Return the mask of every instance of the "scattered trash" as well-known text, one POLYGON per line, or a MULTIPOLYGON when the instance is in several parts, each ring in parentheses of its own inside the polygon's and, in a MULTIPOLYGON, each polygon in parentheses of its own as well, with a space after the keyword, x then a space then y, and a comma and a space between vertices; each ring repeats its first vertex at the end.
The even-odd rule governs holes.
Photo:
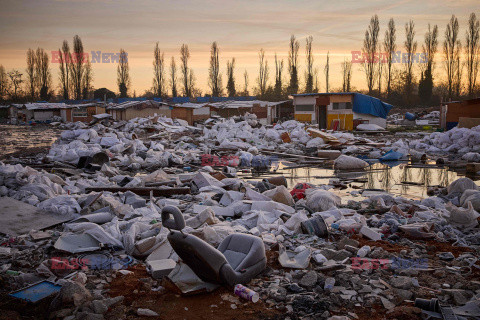
POLYGON ((324 289, 327 290, 332 290, 334 286, 336 281, 335 282, 335 278, 328 277, 330 278, 326 278, 325 281, 324 289))
POLYGON ((328 235, 328 229, 326 224, 324 220, 321 216, 317 216, 308 220, 301 222, 302 231, 307 234, 313 234, 319 237, 327 237, 328 235))
MULTIPOLYGON (((0 162, 0 214, 2 218, 0 250, 0 276, 4 293, 19 293, 43 280, 50 279, 45 295, 52 298, 51 317, 73 319, 109 317, 120 312, 141 316, 159 317, 161 312, 147 301, 160 301, 166 309, 172 301, 184 311, 193 312, 197 308, 181 304, 184 295, 208 294, 206 301, 211 308, 227 308, 229 312, 245 311, 249 307, 260 308, 262 312, 282 312, 289 318, 332 318, 331 312, 339 317, 359 318, 374 306, 378 313, 388 318, 399 312, 410 320, 421 314, 405 311, 405 302, 425 295, 436 296, 442 304, 468 316, 478 299, 475 295, 480 288, 476 280, 478 262, 480 193, 476 181, 465 177, 457 179, 449 169, 456 166, 475 174, 480 170, 479 128, 457 128, 444 132, 386 130, 373 124, 359 123, 353 133, 318 129, 312 125, 291 120, 266 126, 252 114, 226 119, 216 116, 192 126, 185 122, 160 116, 123 121, 100 117, 90 124, 58 123, 59 137, 46 154, 26 157, 12 157, 0 162), (407 186, 420 182, 424 192, 409 192, 407 186), (218 290, 219 286, 235 287, 234 294, 218 290), (215 303, 221 294, 227 303, 215 303), (238 296, 255 304, 242 303, 238 296)), ((419 121, 437 121, 441 115, 418 112, 419 121)), ((410 123, 399 116, 388 119, 400 126, 410 123)))
POLYGON ((305 248, 299 252, 287 251, 281 243, 279 246, 279 261, 282 266, 286 268, 303 269, 307 268, 311 258, 311 251, 309 248, 305 248))

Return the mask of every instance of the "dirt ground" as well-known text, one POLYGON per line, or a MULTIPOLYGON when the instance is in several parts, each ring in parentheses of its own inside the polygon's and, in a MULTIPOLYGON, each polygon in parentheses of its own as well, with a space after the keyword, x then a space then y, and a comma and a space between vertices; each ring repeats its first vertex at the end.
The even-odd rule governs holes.
POLYGON ((155 311, 160 315, 157 319, 177 319, 208 320, 213 319, 217 320, 228 319, 246 320, 255 319, 275 319, 281 314, 277 311, 267 308, 265 304, 261 301, 254 303, 244 300, 233 294, 233 290, 229 290, 223 287, 218 289, 211 293, 188 296, 182 296, 171 291, 160 292, 146 291, 143 287, 142 282, 138 279, 150 277, 144 267, 135 267, 130 270, 135 273, 124 276, 119 276, 112 281, 109 294, 113 297, 122 295, 125 297, 124 304, 125 305, 113 310, 107 314, 107 319, 118 319, 120 314, 126 314, 128 319, 138 319, 145 318, 136 315, 137 308, 146 308, 155 311))

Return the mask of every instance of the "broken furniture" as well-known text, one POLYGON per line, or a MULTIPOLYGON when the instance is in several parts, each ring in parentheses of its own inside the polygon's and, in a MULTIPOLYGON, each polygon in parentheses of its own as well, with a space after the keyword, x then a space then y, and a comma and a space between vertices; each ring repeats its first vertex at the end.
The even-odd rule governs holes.
POLYGON ((162 211, 162 221, 164 226, 170 230, 170 232, 167 238, 175 251, 179 256, 195 273, 198 277, 207 282, 225 284, 231 286, 238 284, 246 284, 254 277, 264 270, 266 266, 266 258, 264 245, 262 239, 251 235, 237 233, 229 235, 222 241, 217 249, 201 239, 193 235, 185 234, 181 231, 185 226, 185 222, 181 212, 176 206, 165 206, 162 211))

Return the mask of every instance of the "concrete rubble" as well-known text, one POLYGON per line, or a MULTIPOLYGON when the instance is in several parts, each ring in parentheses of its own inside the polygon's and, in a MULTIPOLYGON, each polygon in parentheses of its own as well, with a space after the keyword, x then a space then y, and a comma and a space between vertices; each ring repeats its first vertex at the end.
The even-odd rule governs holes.
MULTIPOLYGON (((139 118, 128 121, 92 124, 70 123, 60 125, 61 135, 46 153, 23 158, 18 156, 0 161, 0 207, 7 207, 0 215, 9 215, 1 229, 0 272, 2 310, 19 319, 41 312, 47 319, 127 319, 162 316, 174 312, 195 319, 196 308, 191 299, 212 299, 198 302, 206 317, 212 310, 226 308, 231 314, 248 312, 254 318, 277 319, 422 319, 426 313, 413 305, 416 298, 437 298, 441 305, 452 307, 460 319, 480 318, 479 311, 464 312, 480 304, 480 226, 480 192, 476 182, 466 177, 429 189, 429 196, 422 199, 400 196, 379 190, 354 190, 349 179, 334 178, 328 183, 306 189, 302 199, 289 192, 296 186, 282 176, 283 160, 290 166, 321 165, 337 171, 363 172, 391 151, 397 153, 395 161, 412 161, 425 155, 431 159, 480 161, 480 128, 456 128, 444 133, 401 135, 396 139, 339 132, 324 132, 293 120, 266 127, 259 124, 253 114, 242 117, 210 119, 197 128, 165 117, 139 118), (261 238, 266 248, 267 268, 245 286, 261 295, 256 304, 235 296, 231 289, 203 283, 179 258, 166 238, 170 230, 162 225, 161 209, 172 205, 180 208, 185 220, 184 234, 193 234, 216 248, 231 233, 247 233, 261 238), (34 305, 8 295, 48 279, 61 287, 60 291, 34 305), (28 219, 12 219, 18 210, 51 217, 35 223, 28 219), (184 293, 197 294, 186 299, 184 293)), ((365 125, 364 131, 376 130, 365 125)))

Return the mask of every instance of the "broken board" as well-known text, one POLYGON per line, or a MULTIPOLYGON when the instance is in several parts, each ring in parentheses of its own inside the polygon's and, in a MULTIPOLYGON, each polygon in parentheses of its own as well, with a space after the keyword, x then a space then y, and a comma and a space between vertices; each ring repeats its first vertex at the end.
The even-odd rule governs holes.
POLYGON ((69 221, 71 217, 60 216, 49 213, 29 204, 7 197, 0 197, 0 219, 2 222, 0 225, 0 233, 8 234, 12 236, 15 236, 29 233, 32 230, 40 230, 59 224, 69 221))

